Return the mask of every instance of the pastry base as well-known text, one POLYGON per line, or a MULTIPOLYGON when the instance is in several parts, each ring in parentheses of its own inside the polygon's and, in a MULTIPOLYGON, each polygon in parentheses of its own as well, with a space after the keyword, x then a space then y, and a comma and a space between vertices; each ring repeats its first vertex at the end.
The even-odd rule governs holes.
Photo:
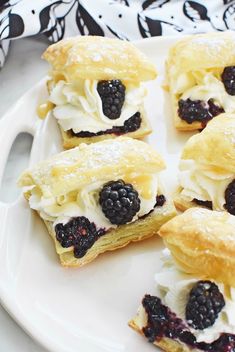
POLYGON ((160 227, 166 222, 176 215, 176 211, 172 202, 168 201, 161 207, 156 207, 154 211, 147 216, 140 219, 132 223, 120 226, 115 229, 108 230, 108 233, 99 238, 87 252, 86 255, 81 258, 75 258, 73 254, 73 248, 71 247, 67 249, 61 247, 60 243, 56 239, 56 237, 52 222, 44 220, 49 233, 54 241, 56 247, 56 251, 59 256, 62 265, 68 267, 80 267, 92 261, 101 253, 118 249, 127 245, 131 242, 140 241, 157 234, 160 227))
MULTIPOLYGON (((111 133, 113 134, 105 134, 100 136, 86 137, 81 137, 71 136, 70 133, 65 131, 60 127, 61 132, 63 141, 63 145, 64 149, 70 149, 80 145, 82 143, 90 144, 108 139, 113 139, 118 137, 118 135, 111 133)), ((123 134, 121 136, 129 137, 137 139, 141 139, 150 134, 152 131, 151 127, 146 117, 146 113, 141 111, 141 118, 142 120, 140 128, 136 131, 123 134)))

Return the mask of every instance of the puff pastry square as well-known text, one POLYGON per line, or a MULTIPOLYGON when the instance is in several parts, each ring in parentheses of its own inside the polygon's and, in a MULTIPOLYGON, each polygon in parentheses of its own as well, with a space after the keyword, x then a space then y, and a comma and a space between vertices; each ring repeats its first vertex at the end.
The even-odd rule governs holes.
POLYGON ((61 130, 64 148, 68 149, 77 146, 81 143, 91 143, 123 135, 139 139, 152 132, 144 108, 144 99, 147 91, 141 82, 157 78, 155 67, 142 52, 141 52, 131 43, 116 39, 106 38, 98 36, 79 36, 66 39, 50 46, 42 56, 52 65, 47 86, 49 94, 48 103, 38 108, 39 115, 45 114, 49 109, 57 120, 61 130))
POLYGON ((179 187, 174 198, 175 204, 181 211, 196 206, 204 206, 215 210, 222 211, 226 210, 235 216, 235 202, 233 196, 235 192, 235 151, 234 147, 235 135, 235 120, 233 114, 221 114, 210 121, 205 129, 201 132, 191 137, 186 143, 182 151, 179 167, 179 187))
POLYGON ((200 129, 204 128, 207 122, 215 116, 223 112, 230 113, 235 112, 235 85, 233 86, 235 71, 235 34, 231 31, 211 33, 190 36, 178 41, 175 45, 171 47, 166 64, 167 86, 169 90, 171 98, 174 118, 174 123, 176 128, 183 131, 200 129))
POLYGON ((125 246, 132 241, 139 241, 156 234, 161 225, 175 215, 175 209, 172 202, 165 193, 159 178, 159 172, 165 168, 164 161, 159 154, 144 142, 125 137, 120 137, 113 140, 108 140, 87 145, 83 143, 78 147, 61 153, 37 165, 33 169, 25 171, 20 178, 19 183, 22 188, 31 208, 36 210, 44 221, 53 240, 62 265, 67 266, 81 266, 91 261, 101 253, 125 246))
POLYGON ((220 352, 234 349, 235 339, 235 323, 233 318, 235 309, 235 298, 234 294, 235 284, 235 217, 225 212, 219 212, 201 208, 187 210, 182 214, 175 217, 160 227, 159 233, 168 249, 164 249, 162 267, 155 277, 155 295, 145 295, 140 306, 137 315, 128 323, 132 328, 146 337, 151 342, 166 352, 179 351, 187 352, 194 351, 207 351, 220 352))

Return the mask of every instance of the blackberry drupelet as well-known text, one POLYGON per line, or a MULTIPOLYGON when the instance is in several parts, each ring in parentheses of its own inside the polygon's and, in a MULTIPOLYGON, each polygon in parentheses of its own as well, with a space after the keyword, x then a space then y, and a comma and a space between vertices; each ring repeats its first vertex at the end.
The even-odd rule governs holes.
POLYGON ((111 181, 104 185, 99 195, 99 202, 102 208, 103 213, 109 220, 112 224, 121 225, 130 222, 140 209, 140 200, 138 196, 138 192, 135 190, 131 184, 126 184, 122 179, 117 181, 111 181))
POLYGON ((55 226, 56 238, 60 243, 62 247, 67 248, 73 246, 74 248, 74 255, 76 258, 80 258, 84 256, 89 248, 91 248, 95 241, 101 236, 105 234, 105 229, 97 229, 94 223, 91 223, 85 216, 80 217, 72 218, 69 222, 64 225, 60 223, 55 226))
POLYGON ((198 330, 202 330, 214 324, 220 312, 224 306, 225 302, 222 294, 219 290, 218 286, 214 283, 210 281, 198 281, 191 290, 189 294, 189 298, 188 302, 186 306, 186 318, 189 325, 194 328, 198 330))
POLYGON ((235 180, 233 180, 227 187, 225 191, 225 199, 226 203, 225 203, 224 207, 230 214, 235 215, 235 180))
POLYGON ((222 81, 224 85, 226 92, 230 95, 234 96, 235 94, 235 66, 227 66, 229 67, 225 67, 221 76, 222 81))
POLYGON ((119 118, 121 114, 121 110, 125 99, 125 87, 120 80, 109 80, 107 81, 99 81, 98 85, 97 86, 97 90, 99 94, 102 101, 103 111, 104 115, 106 115, 111 120, 119 118))
POLYGON ((203 206, 207 208, 212 210, 213 208, 213 206, 212 201, 205 201, 199 200, 195 198, 194 197, 193 202, 194 202, 198 205, 203 206))
POLYGON ((224 109, 214 103, 213 99, 211 99, 207 102, 199 100, 194 100, 194 101, 188 98, 189 99, 185 100, 180 99, 178 103, 178 114, 181 119, 186 121, 187 123, 191 124, 196 121, 201 122, 206 122, 213 118, 215 116, 225 111, 224 110, 224 109))

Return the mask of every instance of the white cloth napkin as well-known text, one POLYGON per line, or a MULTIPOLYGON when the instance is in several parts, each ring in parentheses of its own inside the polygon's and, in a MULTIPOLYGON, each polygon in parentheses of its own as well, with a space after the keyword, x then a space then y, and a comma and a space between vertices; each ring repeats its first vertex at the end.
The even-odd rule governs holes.
POLYGON ((11 40, 23 37, 35 35, 41 33, 45 34, 51 42, 55 42, 65 37, 81 34, 82 35, 97 35, 115 37, 126 40, 132 40, 154 36, 165 35, 175 35, 189 33, 196 33, 216 30, 221 31, 228 29, 235 30, 235 0, 200 0, 195 1, 175 0, 54 0, 0 0, 0 67, 3 65, 8 51, 9 45, 11 40))

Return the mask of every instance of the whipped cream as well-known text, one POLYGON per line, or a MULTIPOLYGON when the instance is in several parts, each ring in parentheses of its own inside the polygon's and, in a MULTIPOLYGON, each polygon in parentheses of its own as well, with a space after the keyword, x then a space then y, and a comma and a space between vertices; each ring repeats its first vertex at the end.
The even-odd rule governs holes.
POLYGON ((68 83, 62 80, 55 84, 49 96, 49 101, 56 105, 53 110, 53 114, 64 131, 72 129, 76 133, 83 131, 87 131, 95 133, 101 131, 105 131, 112 128, 114 126, 123 126, 125 121, 127 120, 137 112, 143 109, 143 101, 147 90, 140 85, 134 85, 130 83, 126 84, 125 100, 122 109, 120 117, 118 119, 112 120, 103 114, 102 102, 97 90, 98 81, 94 80, 79 80, 74 83, 68 83))
POLYGON ((183 88, 187 88, 182 95, 180 99, 187 100, 185 99, 208 101, 209 99, 213 99, 215 103, 224 109, 227 113, 235 111, 235 97, 228 94, 225 89, 222 81, 217 78, 213 73, 206 73, 203 77, 197 84, 192 77, 185 75, 181 77, 178 81, 178 85, 182 86, 183 88), (190 86, 192 85, 194 81, 194 86, 190 86))
MULTIPOLYGON (((54 226, 59 223, 65 224, 73 217, 84 216, 89 219, 90 222, 94 222, 97 227, 108 229, 117 227, 117 225, 113 225, 105 216, 99 203, 99 193, 105 182, 100 181, 85 187, 81 190, 62 196, 56 198, 52 196, 48 198, 43 197, 40 191, 35 186, 31 191, 31 195, 29 199, 30 207, 38 211, 43 219, 53 222, 54 226)), ((158 175, 153 175, 150 179, 148 187, 150 187, 147 198, 135 184, 135 189, 138 191, 140 200, 140 209, 139 211, 132 220, 132 222, 136 220, 140 217, 149 213, 153 209, 156 202, 156 198, 158 187, 158 175)))
POLYGON ((183 189, 181 192, 181 196, 183 196, 186 200, 191 201, 195 198, 199 200, 206 201, 212 201, 214 211, 215 210, 224 210, 225 198, 225 191, 229 183, 234 179, 234 173, 225 172, 221 173, 210 170, 204 165, 196 162, 193 160, 181 160, 179 166, 180 171, 179 174, 179 181, 180 185, 183 189))
MULTIPOLYGON (((199 280, 192 276, 181 271, 175 266, 170 255, 163 265, 162 271, 155 276, 157 295, 162 301, 162 303, 168 307, 180 318, 184 321, 186 320, 185 313, 189 293, 192 288, 199 280)), ((198 342, 205 342, 210 343, 218 339, 221 333, 228 333, 235 334, 235 288, 229 287, 215 282, 218 286, 225 299, 225 307, 223 308, 213 326, 207 328, 203 330, 196 330, 190 327, 189 326, 190 331, 194 334, 198 342)))

